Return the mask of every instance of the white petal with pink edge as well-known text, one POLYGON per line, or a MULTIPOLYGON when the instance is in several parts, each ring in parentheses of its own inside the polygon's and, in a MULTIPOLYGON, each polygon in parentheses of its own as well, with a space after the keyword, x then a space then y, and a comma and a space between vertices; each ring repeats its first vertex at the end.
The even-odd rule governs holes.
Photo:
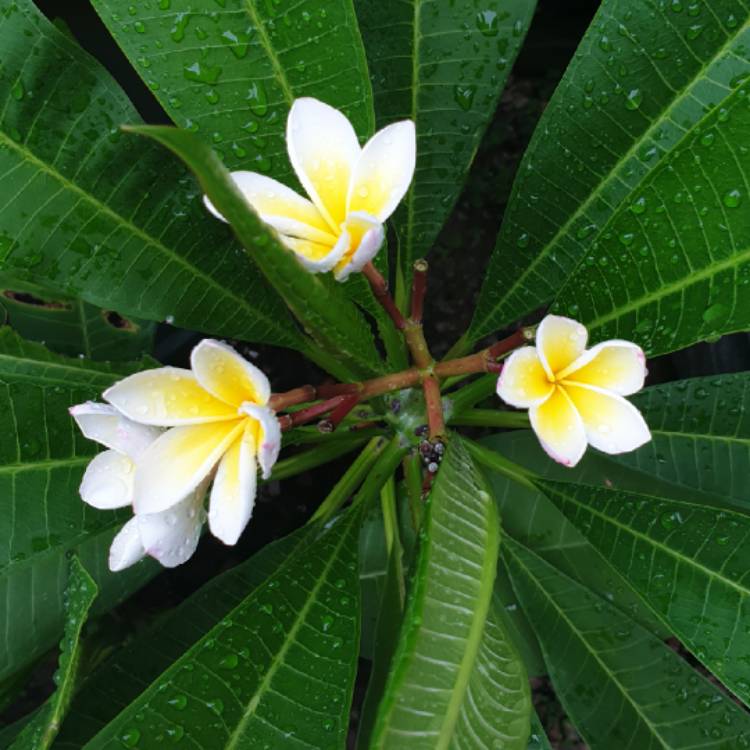
POLYGON ((347 198, 351 177, 361 152, 356 134, 351 124, 343 114, 334 108, 318 100, 306 97, 295 100, 290 111, 287 123, 287 146, 291 163, 300 182, 333 231, 337 232, 346 215, 347 198))
POLYGON ((205 516, 203 505, 207 483, 204 482, 189 496, 166 511, 150 514, 138 514, 136 518, 141 542, 146 553, 168 568, 175 567, 187 561, 196 550, 205 516))
POLYGON ((266 407, 261 407, 247 402, 241 407, 243 412, 257 421, 258 425, 256 440, 257 459, 264 479, 268 479, 279 454, 281 446, 281 431, 278 419, 273 411, 266 407))
POLYGON ((123 379, 105 391, 103 395, 106 400, 129 418, 142 424, 167 427, 181 425, 196 425, 236 418, 236 409, 213 396, 202 387, 191 371, 173 367, 165 367, 140 372, 123 379))
POLYGON ((585 428, 588 441, 595 448, 609 454, 617 454, 632 451, 649 441, 651 437, 649 429, 638 409, 621 396, 594 386, 571 383, 566 383, 565 390, 581 417, 585 428))
POLYGON ((204 339, 193 348, 191 355, 191 364, 192 370, 199 384, 214 397, 233 407, 235 415, 242 403, 248 401, 264 405, 270 397, 271 389, 268 379, 262 371, 245 359, 226 343, 212 339, 204 339))
POLYGON ((134 508, 137 513, 156 513, 167 509, 179 502, 196 489, 211 473, 224 453, 244 428, 244 420, 236 419, 234 421, 175 427, 162 434, 136 464, 134 494, 134 508))
POLYGON ((225 453, 219 464, 211 492, 208 520, 211 533, 227 545, 235 545, 250 519, 254 505, 257 485, 257 471, 254 430, 249 423, 244 432, 225 453))
POLYGON ((603 388, 623 396, 634 394, 643 388, 647 373, 645 355, 639 346, 631 342, 623 340, 611 340, 600 343, 585 352, 558 376, 561 379, 587 384, 603 388))
POLYGON ((531 425, 545 451, 557 462, 569 467, 575 466, 584 455, 587 445, 586 433, 583 422, 572 402, 562 388, 556 387, 550 397, 541 404, 531 407, 529 414, 531 425))
POLYGON ((505 403, 518 408, 528 408, 541 403, 547 399, 552 393, 554 386, 548 378, 535 347, 522 347, 511 354, 504 364, 497 385, 497 394, 505 403))
POLYGON ((347 199, 347 212, 362 211, 374 215, 382 224, 389 218, 408 190, 413 177, 416 160, 416 137, 414 124, 410 119, 391 124, 376 133, 364 147, 353 171, 347 199))
POLYGON ((92 402, 86 402, 69 408, 69 412, 76 422, 83 435, 87 438, 132 458, 136 458, 141 453, 161 434, 161 430, 153 427, 139 424, 127 418, 111 405, 92 402))
POLYGON ((146 554, 139 532, 137 519, 134 517, 126 523, 114 538, 110 547, 108 565, 111 572, 118 572, 127 568, 141 560, 146 554))
POLYGON ((587 344, 588 334, 585 326, 571 319, 553 315, 547 315, 539 325, 536 334, 536 345, 541 362, 548 376, 552 377, 567 367, 583 354, 587 344))
POLYGON ((134 463, 132 459, 114 450, 106 450, 93 458, 85 470, 79 490, 82 500, 92 507, 103 510, 120 508, 131 504, 133 500, 134 480, 134 463))

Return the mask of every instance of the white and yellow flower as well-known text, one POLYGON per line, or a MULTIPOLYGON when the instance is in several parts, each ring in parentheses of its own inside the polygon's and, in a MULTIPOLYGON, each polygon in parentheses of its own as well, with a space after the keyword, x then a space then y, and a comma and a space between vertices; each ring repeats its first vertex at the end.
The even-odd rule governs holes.
POLYGON ((269 406, 270 386, 266 376, 227 345, 207 338, 192 349, 190 370, 167 367, 136 373, 115 384, 103 394, 109 405, 83 404, 70 410, 85 435, 110 448, 91 461, 80 489, 84 501, 99 508, 114 508, 132 504, 136 518, 125 526, 113 545, 114 569, 125 567, 148 553, 167 565, 183 563, 194 551, 202 521, 202 505, 208 483, 212 480, 208 518, 210 531, 226 544, 235 544, 250 518, 255 500, 258 468, 267 479, 279 454, 281 435, 278 420, 269 406))
MULTIPOLYGON (((88 402, 71 408, 70 412, 84 435, 108 448, 93 459, 88 465, 80 487, 81 498, 88 504, 99 509, 114 509, 132 505, 133 499, 135 466, 138 459, 161 434, 161 430, 134 422, 121 415, 114 407, 104 404, 88 402)), ((120 571, 134 564, 148 554, 167 567, 179 565, 191 557, 197 545, 205 516, 203 505, 206 489, 205 482, 187 497, 166 511, 136 515, 124 525, 112 542, 109 557, 109 566, 112 571, 120 571)))
POLYGON ((575 466, 583 455, 588 444, 606 453, 615 454, 631 451, 652 439, 649 430, 639 411, 623 397, 639 391, 643 386, 646 374, 645 357, 641 349, 634 343, 622 340, 606 341, 586 350, 588 335, 585 326, 568 318, 548 315, 537 328, 535 347, 524 347, 514 352, 505 363, 497 384, 497 394, 509 405, 529 409, 530 422, 545 451, 555 460, 567 466, 575 466))
MULTIPOLYGON (((364 147, 360 147, 354 128, 344 115, 332 107, 312 98, 300 98, 293 103, 287 122, 287 147, 291 163, 301 184, 309 196, 309 201, 281 183, 263 175, 246 171, 233 172, 232 177, 247 200, 265 222, 275 228, 285 245, 295 252, 304 266, 314 272, 334 271, 335 278, 343 282, 352 272, 360 271, 377 253, 384 239, 384 224, 408 190, 415 169, 416 141, 414 123, 408 120, 389 125, 374 135, 364 147)), ((206 206, 216 217, 224 219, 206 197, 206 206)))

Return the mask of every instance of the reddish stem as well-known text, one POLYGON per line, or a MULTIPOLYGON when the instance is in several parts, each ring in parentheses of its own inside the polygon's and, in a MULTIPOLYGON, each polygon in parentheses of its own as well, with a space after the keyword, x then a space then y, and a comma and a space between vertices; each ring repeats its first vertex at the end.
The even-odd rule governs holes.
POLYGON ((429 429, 429 437, 431 441, 437 440, 443 437, 445 433, 445 427, 439 381, 435 375, 428 374, 423 377, 422 383, 426 406, 429 429))
POLYGON ((377 300, 386 311, 393 321, 398 330, 403 330, 406 325, 406 321, 389 292, 387 283, 384 278, 371 262, 365 265, 362 271, 363 274, 368 281, 377 300))
POLYGON ((346 398, 346 396, 338 396, 290 414, 283 415, 279 420, 282 431, 307 423, 323 415, 339 406, 346 398))
POLYGON ((425 259, 420 259, 414 262, 414 270, 411 301, 411 321, 415 323, 421 323, 423 315, 423 308, 426 291, 428 264, 425 259))
POLYGON ((341 396, 341 401, 331 412, 328 418, 319 423, 318 428, 321 432, 332 432, 356 406, 359 401, 359 396, 355 394, 341 396))
POLYGON ((317 397, 316 388, 311 385, 305 385, 286 392, 272 395, 268 403, 269 407, 275 411, 281 411, 291 406, 298 404, 316 400, 317 397))

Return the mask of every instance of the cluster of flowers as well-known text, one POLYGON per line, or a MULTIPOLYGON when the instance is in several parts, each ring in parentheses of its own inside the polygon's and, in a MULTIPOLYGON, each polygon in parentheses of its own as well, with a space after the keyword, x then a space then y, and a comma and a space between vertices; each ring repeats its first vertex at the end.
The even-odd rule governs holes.
MULTIPOLYGON (((122 570, 149 554, 169 568, 183 563, 194 553, 206 516, 203 503, 211 486, 207 521, 211 532, 225 544, 235 544, 249 521, 255 500, 258 470, 267 479, 278 456, 281 440, 279 423, 269 404, 271 393, 267 377, 225 343, 204 339, 191 353, 191 370, 166 367, 133 374, 103 393, 106 404, 89 402, 70 409, 83 434, 109 449, 96 456, 86 470, 80 490, 83 501, 101 510, 132 506, 134 514, 112 542, 109 564, 113 571, 122 570)), ((247 200, 311 272, 332 271, 341 282, 371 261, 384 241, 384 224, 408 190, 415 167, 416 143, 413 123, 405 120, 382 129, 361 149, 353 127, 340 112, 311 98, 295 101, 288 119, 287 140, 290 160, 310 200, 262 174, 240 171, 231 175, 247 200)), ((497 393, 508 405, 529 409, 531 425, 548 455, 568 467, 579 462, 589 444, 609 454, 631 451, 651 439, 649 430, 638 410, 623 397, 642 389, 646 373, 644 353, 635 344, 617 339, 587 349, 587 331, 580 323, 550 314, 538 327, 535 345, 518 349, 509 357, 498 380, 497 393)), ((436 471, 444 447, 428 444, 424 456, 428 471, 436 471)), ((206 197, 208 210, 222 218, 206 197)))
POLYGON ((135 516, 125 524, 111 545, 109 564, 111 571, 122 570, 149 554, 168 568, 184 563, 194 553, 206 516, 203 507, 209 484, 213 481, 210 496, 208 522, 210 531, 225 544, 235 544, 250 519, 255 499, 258 468, 267 479, 278 456, 281 440, 280 424, 268 404, 271 393, 267 376, 225 344, 206 338, 191 351, 191 370, 167 367, 136 373, 115 384, 102 394, 106 404, 90 402, 74 406, 70 411, 84 435, 109 449, 97 455, 88 466, 79 491, 86 503, 103 510, 132 506, 135 516))

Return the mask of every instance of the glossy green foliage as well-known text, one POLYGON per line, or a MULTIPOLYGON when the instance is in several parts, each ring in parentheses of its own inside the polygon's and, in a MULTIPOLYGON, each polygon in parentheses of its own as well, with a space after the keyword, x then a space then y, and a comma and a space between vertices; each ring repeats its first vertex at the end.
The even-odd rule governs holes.
MULTIPOLYGON (((666 632, 616 567, 607 563, 587 540, 541 492, 532 487, 523 486, 488 467, 485 472, 490 482, 494 497, 499 504, 504 532, 539 555, 562 572, 606 598, 630 617, 652 630, 666 636, 666 632)), ((483 444, 545 478, 572 483, 584 482, 588 484, 644 491, 654 488, 653 479, 616 465, 591 451, 574 470, 550 461, 541 448, 535 435, 527 430, 490 437, 483 444)), ((519 606, 507 614, 523 635, 528 636, 523 608, 519 606)), ((669 490, 678 495, 682 489, 661 484, 659 488, 662 495, 668 495, 669 490)))
POLYGON ((254 590, 165 671, 150 687, 88 743, 87 748, 161 747, 170 739, 180 738, 188 731, 194 745, 212 750, 259 746, 344 748, 357 657, 359 628, 359 602, 357 572, 357 542, 360 514, 354 510, 323 531, 315 528, 268 580, 254 590))
POLYGON ((733 750, 744 746, 750 739, 750 716, 714 685, 698 674, 673 650, 610 604, 559 572, 521 545, 509 542, 504 549, 515 587, 539 637, 557 694, 570 717, 592 750, 633 747, 652 749, 712 748, 716 750, 733 750))
POLYGON ((688 502, 668 501, 650 495, 538 480, 539 487, 577 527, 605 558, 611 562, 639 593, 659 617, 690 650, 701 661, 739 697, 747 702, 750 698, 750 667, 747 663, 747 633, 744 624, 750 610, 750 588, 745 580, 750 561, 746 539, 750 531, 750 517, 736 512, 688 502))
POLYGON ((79 750, 142 693, 147 686, 197 642, 266 579, 273 575, 305 536, 305 531, 298 532, 268 545, 247 561, 214 578, 154 625, 116 652, 88 676, 76 695, 67 718, 55 743, 56 750, 79 750))
POLYGON ((627 337, 640 343, 649 356, 664 353, 750 326, 750 213, 741 205, 747 201, 750 152, 745 144, 750 126, 749 90, 737 82, 719 110, 714 110, 686 134, 682 142, 640 184, 636 193, 616 210, 604 232, 557 297, 555 309, 573 314, 588 326, 593 340, 627 337))
POLYGON ((743 87, 749 60, 750 9, 741 0, 716 0, 710 3, 654 2, 636 9, 630 0, 604 0, 542 119, 522 163, 469 335, 473 341, 553 299, 568 275, 578 267, 576 278, 561 295, 560 307, 594 325, 596 338, 605 338, 616 331, 632 339, 632 330, 651 353, 669 351, 710 335, 747 326, 750 313, 737 288, 747 273, 749 226, 746 212, 733 206, 747 200, 745 135, 749 115, 743 87), (727 309, 715 309, 703 320, 706 311, 721 302, 727 309), (677 312, 681 304, 687 310, 684 318, 677 312))
POLYGON ((648 422, 653 440, 634 452, 613 457, 616 461, 692 490, 699 489, 746 510, 750 507, 747 478, 750 474, 750 372, 685 380, 650 388, 631 398, 648 422))
POLYGON ((5 311, 6 323, 24 338, 43 342, 51 350, 68 355, 78 355, 97 360, 133 360, 151 350, 156 326, 152 322, 124 317, 112 310, 102 310, 79 299, 49 292, 35 284, 0 277, 0 305, 5 311))
POLYGON ((414 120, 417 132, 417 166, 411 189, 394 219, 398 234, 401 271, 410 277, 412 263, 431 248, 460 190, 483 133, 492 116, 535 9, 535 0, 492 0, 479 6, 472 0, 459 0, 450 4, 412 0, 397 3, 355 0, 371 72, 378 126, 404 119, 414 120))
POLYGON ((5 438, 0 445, 0 490, 4 511, 0 516, 0 601, 5 602, 0 612, 0 627, 6 636, 0 658, 0 679, 33 661, 59 639, 64 619, 62 596, 68 568, 67 554, 75 550, 100 589, 97 612, 110 607, 145 582, 156 568, 146 562, 115 576, 107 570, 108 547, 115 533, 127 517, 127 513, 97 511, 83 504, 77 492, 84 468, 96 451, 96 445, 82 437, 67 412, 70 406, 94 398, 127 370, 79 359, 68 359, 52 354, 37 344, 26 343, 6 328, 0 331, 0 420, 5 438))
POLYGON ((155 144, 135 141, 119 132, 119 125, 139 121, 136 111, 103 68, 41 15, 30 0, 13 0, 4 4, 0 17, 0 45, 4 53, 0 77, 0 171, 5 199, 0 207, 0 271, 128 315, 171 322, 205 332, 295 347, 303 341, 282 304, 222 225, 208 215, 201 203, 201 196, 185 169, 155 144))
POLYGON ((176 125, 192 130, 219 151, 226 167, 266 173, 287 183, 293 178, 286 151, 285 134, 287 113, 295 97, 312 96, 344 111, 362 139, 372 134, 374 123, 372 100, 364 52, 351 0, 304 0, 293 4, 259 0, 138 0, 124 7, 118 0, 93 0, 93 5, 116 40, 176 125))
POLYGON ((402 628, 369 746, 373 748, 401 748, 406 742, 414 748, 485 747, 503 741, 506 748, 526 748, 530 705, 526 673, 501 623, 491 608, 499 535, 496 506, 460 439, 454 436, 430 497, 417 561, 402 628))
MULTIPOLYGON (((293 251, 283 245, 274 231, 260 220, 238 189, 214 152, 191 133, 174 128, 154 126, 142 126, 132 130, 156 140, 180 156, 195 173, 216 207, 227 219, 270 283, 274 287, 307 330, 335 355, 319 362, 335 373, 352 380, 351 372, 371 374, 379 369, 379 358, 371 332, 359 311, 329 275, 311 274, 299 263, 293 251)), ((312 349, 309 356, 320 358, 312 349)))
POLYGON ((55 677, 56 689, 45 705, 24 728, 11 746, 10 750, 46 750, 51 747, 70 704, 77 681, 82 649, 81 634, 92 604, 96 597, 98 590, 96 584, 81 563, 78 557, 74 556, 70 559, 69 574, 64 596, 64 606, 65 626, 63 638, 60 644, 60 653, 58 670, 55 677))

